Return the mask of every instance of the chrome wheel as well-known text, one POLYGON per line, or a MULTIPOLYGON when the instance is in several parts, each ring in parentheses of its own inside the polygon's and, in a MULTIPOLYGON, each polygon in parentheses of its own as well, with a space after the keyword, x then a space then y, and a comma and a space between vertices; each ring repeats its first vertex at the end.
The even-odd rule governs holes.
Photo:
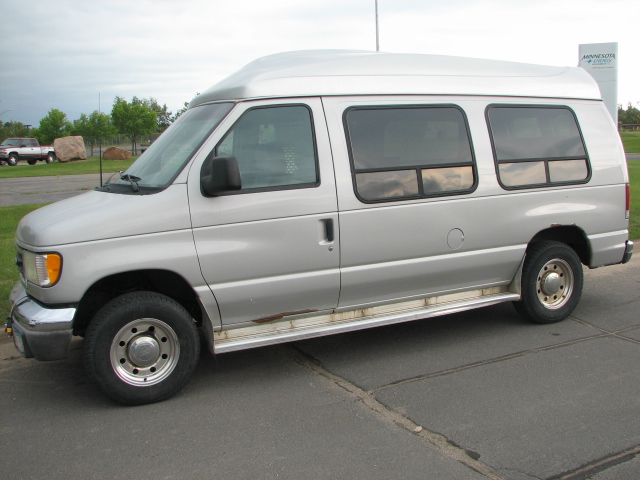
POLYGON ((568 300, 571 296, 574 282, 573 271, 567 262, 561 259, 555 259, 551 260, 544 265, 539 272, 537 278, 537 295, 539 300, 544 307, 550 309, 557 309, 562 307, 568 300))
POLYGON ((178 338, 174 330, 164 322, 156 319, 148 318, 141 318, 133 321, 124 326, 115 336, 111 346, 110 357, 112 368, 119 378, 126 383, 133 386, 150 386, 161 382, 171 374, 177 365, 180 355, 180 346, 178 338))
POLYGON ((527 250, 523 264, 521 279, 521 300, 514 303, 516 310, 525 318, 536 323, 548 324, 560 321, 568 317, 577 305, 581 295, 583 284, 583 272, 580 259, 576 252, 569 245, 556 241, 541 241, 530 245, 527 250))

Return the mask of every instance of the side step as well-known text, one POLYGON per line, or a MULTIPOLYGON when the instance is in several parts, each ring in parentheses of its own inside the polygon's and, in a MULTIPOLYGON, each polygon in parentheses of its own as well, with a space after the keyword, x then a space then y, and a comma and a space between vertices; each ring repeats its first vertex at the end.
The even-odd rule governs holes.
POLYGON ((454 313, 509 301, 518 301, 521 295, 507 291, 508 287, 504 286, 464 292, 363 309, 345 311, 280 321, 271 323, 214 332, 214 353, 222 353, 348 332, 380 326, 389 325, 454 313))

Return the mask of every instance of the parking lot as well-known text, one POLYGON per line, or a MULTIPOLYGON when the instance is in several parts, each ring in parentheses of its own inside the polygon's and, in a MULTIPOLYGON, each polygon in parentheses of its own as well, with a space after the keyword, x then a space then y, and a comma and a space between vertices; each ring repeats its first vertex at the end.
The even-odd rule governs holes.
POLYGON ((160 404, 124 408, 102 397, 88 381, 82 366, 82 339, 74 342, 69 360, 45 363, 20 358, 7 336, 0 339, 0 400, 5 410, 0 428, 3 479, 51 478, 154 478, 417 479, 559 479, 632 480, 640 477, 640 261, 636 255, 629 264, 587 271, 582 302, 567 321, 550 325, 532 325, 522 320, 508 304, 428 320, 217 356, 204 353, 194 378, 180 394, 160 404))

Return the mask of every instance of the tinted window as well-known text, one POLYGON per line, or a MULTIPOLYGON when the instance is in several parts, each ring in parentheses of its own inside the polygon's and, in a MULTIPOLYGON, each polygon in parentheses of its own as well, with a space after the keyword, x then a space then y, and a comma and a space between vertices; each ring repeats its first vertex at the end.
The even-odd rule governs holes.
POLYGON ((349 109, 344 115, 357 194, 362 201, 377 201, 470 192, 475 184, 474 162, 466 120, 461 110, 452 106, 430 107, 370 107, 349 109))
POLYGON ((216 148, 216 155, 232 155, 236 157, 240 172, 243 190, 283 188, 316 185, 318 181, 314 136, 310 110, 304 106, 283 106, 248 110, 216 148))
POLYGON ((494 157, 498 167, 499 178, 502 185, 508 188, 518 188, 530 186, 542 186, 557 183, 576 183, 588 181, 589 175, 588 158, 576 119, 572 111, 564 107, 545 107, 523 106, 515 107, 491 106, 487 113, 494 150, 494 157))

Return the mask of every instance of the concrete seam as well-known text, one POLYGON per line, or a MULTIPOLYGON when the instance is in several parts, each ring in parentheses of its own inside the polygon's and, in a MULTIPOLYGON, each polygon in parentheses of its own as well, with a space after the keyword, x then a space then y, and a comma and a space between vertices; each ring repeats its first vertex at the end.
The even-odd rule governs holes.
POLYGON ((603 337, 610 336, 609 332, 594 335, 561 343, 518 352, 499 357, 464 365, 457 367, 428 374, 416 376, 411 378, 402 380, 384 385, 371 390, 376 393, 385 389, 411 383, 418 381, 449 375, 473 368, 489 365, 511 359, 522 357, 527 355, 544 351, 551 350, 603 337))
POLYGON ((312 358, 292 345, 281 349, 282 354, 310 371, 323 377, 341 388, 384 420, 417 436, 436 447, 442 454, 464 465, 482 475, 492 480, 508 480, 491 467, 471 457, 474 453, 454 444, 443 435, 427 429, 388 407, 375 398, 372 392, 365 391, 344 378, 329 372, 312 358))

